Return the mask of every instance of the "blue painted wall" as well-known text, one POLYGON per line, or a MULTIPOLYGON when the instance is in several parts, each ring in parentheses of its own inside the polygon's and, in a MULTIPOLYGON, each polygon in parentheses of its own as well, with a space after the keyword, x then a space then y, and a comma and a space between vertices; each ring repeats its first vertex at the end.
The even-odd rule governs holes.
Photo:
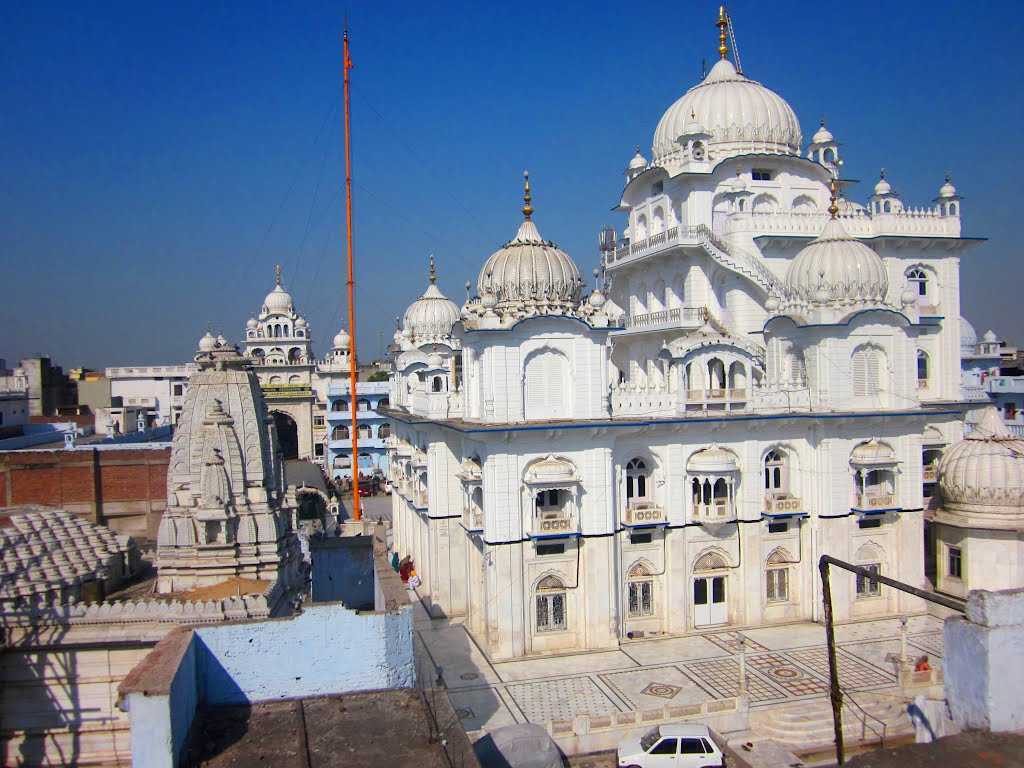
POLYGON ((276 699, 322 695, 386 688, 410 687, 415 684, 411 604, 393 613, 357 613, 339 604, 309 606, 295 618, 197 628, 194 635, 197 648, 197 672, 204 702, 211 705, 248 703, 276 699))
POLYGON ((312 567, 312 602, 316 603, 340 601, 350 608, 358 610, 374 610, 374 585, 375 577, 373 563, 372 538, 367 536, 337 538, 311 539, 310 544, 312 567))

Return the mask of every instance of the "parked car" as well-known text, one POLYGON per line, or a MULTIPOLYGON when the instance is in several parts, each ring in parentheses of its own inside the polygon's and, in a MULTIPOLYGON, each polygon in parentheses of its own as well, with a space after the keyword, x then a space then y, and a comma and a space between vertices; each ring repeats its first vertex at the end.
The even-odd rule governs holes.
POLYGON ((709 728, 702 725, 679 724, 656 726, 638 738, 626 739, 618 744, 617 757, 619 768, 724 768, 724 755, 712 739, 709 728))

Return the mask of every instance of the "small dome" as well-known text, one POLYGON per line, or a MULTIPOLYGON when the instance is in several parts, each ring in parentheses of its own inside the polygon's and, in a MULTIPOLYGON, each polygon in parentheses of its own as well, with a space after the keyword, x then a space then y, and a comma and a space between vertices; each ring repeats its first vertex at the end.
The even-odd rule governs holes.
POLYGON ((982 338, 984 342, 989 343, 996 343, 1000 341, 998 337, 992 329, 986 331, 982 338))
POLYGON ((227 346, 228 342, 226 338, 222 334, 217 336, 216 341, 217 346, 222 347, 227 346))
POLYGON ((307 322, 304 318, 300 317, 295 320, 294 327, 297 328, 307 328, 307 322))
POLYGON ((246 323, 246 328, 249 330, 253 330, 257 329, 258 325, 258 321, 254 318, 249 318, 246 323))
POLYGON ((646 168, 647 164, 646 158, 642 155, 639 147, 637 147, 635 155, 633 156, 628 165, 628 171, 640 171, 646 168))
POLYGON ((951 182, 951 178, 947 175, 943 184, 939 190, 939 198, 952 198, 956 196, 956 188, 951 182))
POLYGON ((436 275, 433 256, 430 256, 429 285, 423 295, 409 306, 404 315, 403 322, 403 334, 414 343, 423 343, 429 341, 450 338, 452 327, 460 318, 459 308, 440 291, 436 284, 436 275))
POLYGON ((342 329, 333 337, 333 348, 337 350, 348 350, 350 347, 350 337, 346 330, 342 329))
POLYGON ((788 268, 785 279, 785 289, 789 302, 799 305, 811 305, 828 303, 870 305, 884 304, 888 289, 888 278, 884 264, 876 252, 856 238, 848 234, 840 222, 833 218, 826 225, 820 236, 801 250, 788 268))
POLYGON ((486 260, 478 277, 478 292, 484 301, 489 294, 495 298, 492 306, 499 309, 537 308, 543 308, 548 314, 575 310, 579 305, 583 284, 580 271, 568 254, 549 241, 543 239, 531 218, 533 212, 528 173, 524 175, 526 180, 523 212, 525 219, 520 226, 514 239, 508 242, 486 260))
POLYGON ((664 113, 655 130, 653 141, 654 162, 659 162, 680 149, 676 139, 686 134, 688 123, 698 123, 709 137, 709 146, 717 158, 757 152, 794 155, 799 153, 802 140, 799 122, 791 106, 777 93, 739 73, 728 59, 721 59, 712 68, 703 81, 689 90, 664 113))
POLYGON ((970 322, 965 317, 960 317, 960 344, 962 352, 972 353, 978 342, 976 331, 970 322))
POLYGON ((291 313, 293 309, 293 301, 291 295, 286 292, 279 283, 265 298, 264 302, 264 306, 268 314, 281 314, 286 315, 291 313))
POLYGON ((824 121, 821 121, 819 128, 812 137, 812 144, 825 144, 834 142, 834 136, 826 127, 824 121))
POLYGON ((874 188, 874 194, 877 196, 883 196, 891 193, 891 186, 886 179, 884 170, 880 173, 880 177, 874 188))
POLYGON ((217 340, 209 331, 200 338, 198 345, 199 352, 209 352, 214 351, 217 347, 217 340))
POLYGON ((443 367, 444 363, 443 357, 435 351, 431 353, 427 356, 427 364, 429 368, 435 369, 443 367))
POLYGON ((737 472, 739 468, 735 455, 731 452, 717 446, 715 446, 693 453, 687 464, 687 471, 696 474, 721 474, 737 472))
POLYGON ((936 521, 967 526, 991 528, 1017 528, 1024 522, 1024 441, 1010 433, 996 409, 990 406, 985 408, 973 431, 964 439, 947 448, 938 464, 938 480, 942 498, 941 507, 936 514, 936 521))

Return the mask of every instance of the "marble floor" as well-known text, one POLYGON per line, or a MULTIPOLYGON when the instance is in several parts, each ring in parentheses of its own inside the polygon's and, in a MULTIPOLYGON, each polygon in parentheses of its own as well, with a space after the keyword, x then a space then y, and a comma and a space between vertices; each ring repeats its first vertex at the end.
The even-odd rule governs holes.
MULTIPOLYGON (((491 664, 462 625, 453 621, 431 620, 417 601, 415 623, 418 654, 444 679, 452 704, 467 730, 490 729, 514 723, 566 719, 583 714, 602 714, 655 708, 668 704, 691 704, 738 693, 740 670, 739 638, 746 640, 746 679, 752 707, 769 707, 828 695, 828 666, 823 627, 810 623, 738 631, 727 630, 686 637, 629 642, 616 651, 585 653, 491 664)), ((900 624, 895 618, 843 624, 837 627, 839 674, 843 689, 851 692, 880 690, 896 687, 894 660, 900 651, 900 624)), ((935 616, 912 616, 907 627, 907 653, 911 658, 927 654, 933 666, 942 666, 942 623, 935 616)))

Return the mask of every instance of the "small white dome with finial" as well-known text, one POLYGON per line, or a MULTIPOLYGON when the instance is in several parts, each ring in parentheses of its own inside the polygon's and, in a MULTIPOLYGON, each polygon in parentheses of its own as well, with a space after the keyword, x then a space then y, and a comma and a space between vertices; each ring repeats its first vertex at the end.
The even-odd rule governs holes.
POLYGON ((874 194, 878 196, 886 195, 891 193, 891 186, 886 179, 886 174, 884 168, 880 172, 880 177, 874 188, 874 194))
POLYGON ((198 345, 199 352, 210 352, 216 350, 217 346, 217 340, 209 330, 200 338, 198 345))
POLYGON ((812 144, 826 144, 834 141, 834 135, 826 128, 825 121, 821 119, 819 128, 812 137, 812 144))
POLYGON ((350 336, 345 329, 341 329, 338 334, 335 335, 333 339, 333 348, 337 350, 348 350, 350 347, 350 336))
POLYGON ((957 194, 955 186, 952 184, 950 176, 948 174, 945 176, 945 180, 939 191, 939 198, 953 198, 957 194))
POLYGON ((249 330, 256 330, 258 327, 258 321, 254 318, 249 318, 246 323, 246 328, 249 330))
POLYGON ((272 291, 265 297, 264 304, 264 308, 267 314, 278 314, 289 315, 293 310, 293 301, 291 295, 282 287, 281 280, 281 265, 275 265, 275 285, 272 291))
POLYGON ((429 285, 423 295, 409 306, 404 315, 403 322, 403 333, 415 343, 440 340, 450 338, 452 327, 460 318, 459 308, 440 291, 436 284, 437 278, 434 258, 432 254, 429 259, 429 285))
POLYGON ((638 145, 636 151, 629 163, 628 168, 629 172, 635 172, 644 170, 647 166, 647 160, 642 154, 638 145))
POLYGON ((216 338, 216 343, 218 347, 227 347, 228 343, 227 339, 220 333, 216 338))

